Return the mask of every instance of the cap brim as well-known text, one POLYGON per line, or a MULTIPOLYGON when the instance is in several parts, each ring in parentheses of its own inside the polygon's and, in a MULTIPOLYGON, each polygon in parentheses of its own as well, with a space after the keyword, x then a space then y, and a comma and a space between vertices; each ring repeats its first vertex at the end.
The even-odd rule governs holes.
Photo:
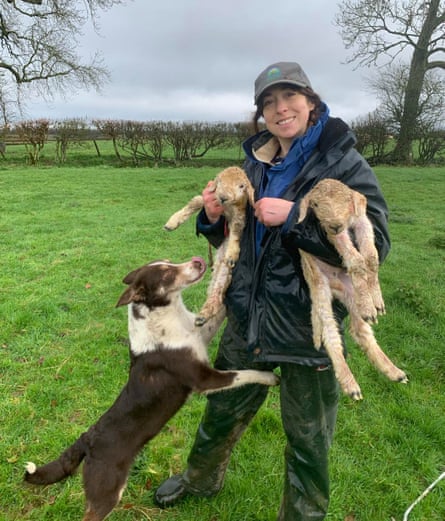
POLYGON ((281 84, 286 84, 298 87, 305 88, 310 87, 306 84, 301 82, 297 82, 292 80, 287 80, 279 79, 279 80, 268 83, 267 85, 260 90, 260 92, 255 95, 255 103, 256 105, 258 101, 262 94, 268 89, 273 86, 275 86, 281 84))

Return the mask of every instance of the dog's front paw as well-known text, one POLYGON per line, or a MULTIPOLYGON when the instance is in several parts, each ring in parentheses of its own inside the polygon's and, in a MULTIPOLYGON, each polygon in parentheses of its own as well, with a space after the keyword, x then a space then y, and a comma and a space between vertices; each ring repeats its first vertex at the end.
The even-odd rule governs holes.
POLYGON ((276 386, 280 385, 281 380, 280 376, 274 373, 272 373, 273 377, 272 382, 273 380, 272 386, 276 386))
POLYGON ((262 375, 261 376, 262 382, 264 385, 271 386, 278 386, 280 383, 280 376, 272 372, 266 371, 261 371, 262 375))

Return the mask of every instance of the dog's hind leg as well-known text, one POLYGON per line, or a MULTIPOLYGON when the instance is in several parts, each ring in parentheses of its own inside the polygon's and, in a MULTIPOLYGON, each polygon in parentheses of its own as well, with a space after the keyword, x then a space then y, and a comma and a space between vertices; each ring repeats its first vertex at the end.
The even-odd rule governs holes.
POLYGON ((117 464, 119 462, 108 462, 102 459, 98 460, 86 460, 84 464, 83 473, 83 477, 86 502, 86 509, 83 521, 103 521, 113 509, 120 501, 126 486, 129 469, 128 465, 117 464))

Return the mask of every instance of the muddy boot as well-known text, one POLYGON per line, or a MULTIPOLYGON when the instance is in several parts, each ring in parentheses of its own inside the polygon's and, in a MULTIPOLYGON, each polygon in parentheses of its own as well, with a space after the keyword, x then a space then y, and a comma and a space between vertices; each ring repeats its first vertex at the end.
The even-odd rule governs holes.
POLYGON ((328 456, 333 437, 336 420, 339 392, 338 385, 331 367, 319 368, 306 367, 295 364, 281 364, 281 410, 284 429, 288 440, 285 452, 285 475, 283 495, 278 521, 322 521, 326 518, 329 502, 329 485, 328 456))

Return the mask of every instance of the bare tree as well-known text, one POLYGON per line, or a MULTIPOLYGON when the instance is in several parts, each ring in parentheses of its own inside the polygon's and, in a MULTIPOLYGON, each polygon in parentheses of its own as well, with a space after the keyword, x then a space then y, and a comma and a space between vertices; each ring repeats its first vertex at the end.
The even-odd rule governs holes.
POLYGON ((52 134, 54 135, 56 146, 55 145, 56 157, 59 163, 65 163, 67 158, 67 153, 69 146, 74 144, 79 146, 83 143, 85 143, 90 133, 89 130, 87 121, 82 118, 76 118, 72 119, 66 119, 59 121, 55 121, 52 126, 52 134))
POLYGON ((94 88, 98 90, 108 78, 108 74, 99 55, 95 54, 89 63, 84 63, 76 51, 79 45, 79 39, 82 35, 82 29, 90 20, 95 28, 99 10, 105 10, 123 2, 123 0, 85 0, 81 1, 61 0, 3 0, 1 4, 0 19, 0 96, 4 98, 14 90, 16 105, 33 87, 40 96, 51 98, 57 93, 63 93, 83 88, 94 88))
POLYGON ((375 164, 382 161, 385 155, 388 142, 390 138, 390 134, 388 130, 388 122, 384 117, 381 112, 377 110, 364 117, 359 118, 352 123, 352 128, 356 135, 357 139, 357 143, 356 147, 359 152, 364 155, 366 153, 371 155, 367 158, 371 163, 375 164))
MULTIPOLYGON (((120 161, 122 159, 119 152, 117 142, 121 134, 122 125, 122 121, 110 120, 103 120, 97 119, 92 121, 92 123, 97 129, 101 133, 107 138, 112 140, 113 148, 117 157, 120 161)), ((98 150, 97 144, 95 149, 98 150)))
POLYGON ((18 123, 15 128, 16 133, 25 145, 31 165, 34 165, 38 163, 40 158, 40 154, 43 149, 48 137, 49 125, 49 120, 44 119, 24 121, 18 123))
POLYGON ((348 62, 355 62, 362 67, 376 64, 386 57, 390 62, 400 55, 405 56, 411 52, 408 78, 404 95, 404 101, 400 124, 400 130, 394 152, 394 159, 403 162, 409 161, 411 154, 413 135, 423 85, 427 71, 438 69, 445 71, 445 0, 433 0, 429 1, 409 0, 402 2, 398 0, 345 0, 339 4, 339 13, 334 21, 341 29, 341 35, 347 49, 355 49, 348 62))
MULTIPOLYGON (((377 74, 367 79, 368 89, 379 99, 380 103, 378 110, 380 114, 389 124, 392 134, 399 134, 402 123, 405 95, 409 78, 409 68, 403 63, 393 63, 379 70, 377 74)), ((445 119, 445 93, 443 79, 435 70, 429 70, 425 75, 418 103, 413 132, 414 138, 418 138, 419 128, 438 128, 442 126, 445 119)))

